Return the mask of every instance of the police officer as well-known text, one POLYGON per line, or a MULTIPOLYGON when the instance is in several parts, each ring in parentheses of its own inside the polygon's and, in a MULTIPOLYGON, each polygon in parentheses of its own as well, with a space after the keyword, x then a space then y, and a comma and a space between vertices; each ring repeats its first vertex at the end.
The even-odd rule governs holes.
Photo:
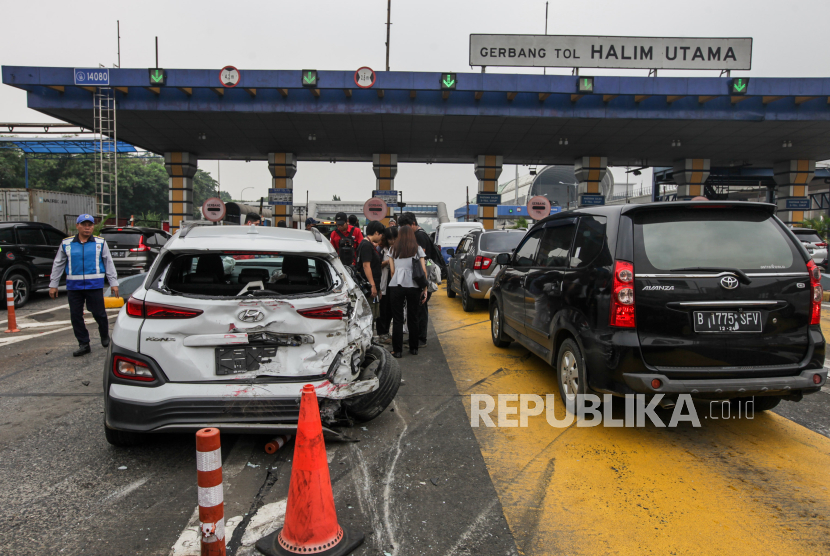
POLYGON ((102 345, 106 348, 110 343, 108 323, 104 302, 103 291, 105 276, 110 285, 113 297, 119 297, 117 273, 105 239, 98 237, 93 237, 94 219, 92 215, 84 214, 78 217, 76 223, 77 235, 63 240, 60 246, 52 268, 49 293, 51 298, 57 298, 59 282, 65 267, 67 275, 66 283, 70 312, 70 317, 74 333, 79 343, 79 349, 72 353, 76 357, 90 353, 90 337, 84 322, 83 313, 84 303, 97 322, 102 345))

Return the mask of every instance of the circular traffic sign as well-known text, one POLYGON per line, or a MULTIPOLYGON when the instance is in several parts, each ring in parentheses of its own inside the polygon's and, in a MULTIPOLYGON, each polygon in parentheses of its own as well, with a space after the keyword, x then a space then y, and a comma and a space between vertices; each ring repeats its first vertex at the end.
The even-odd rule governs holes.
POLYGON ((540 220, 550 215, 551 205, 549 200, 543 196, 534 196, 528 201, 527 205, 528 215, 534 220, 540 220))
POLYGON ((238 69, 232 66, 224 66, 220 72, 220 76, 219 74, 220 81, 224 87, 228 88, 232 88, 236 86, 240 81, 241 75, 238 69))
POLYGON ((354 80, 357 86, 361 88, 370 88, 374 85, 376 77, 375 72, 371 68, 367 67, 361 67, 355 72, 354 76, 354 80))
POLYGON ((386 217, 388 212, 388 208, 386 202, 379 198, 374 197, 364 202, 363 213, 366 218, 371 221, 379 221, 386 217))
POLYGON ((201 209, 204 218, 212 222, 217 222, 223 219, 226 213, 226 207, 224 202, 216 196, 205 201, 201 209))

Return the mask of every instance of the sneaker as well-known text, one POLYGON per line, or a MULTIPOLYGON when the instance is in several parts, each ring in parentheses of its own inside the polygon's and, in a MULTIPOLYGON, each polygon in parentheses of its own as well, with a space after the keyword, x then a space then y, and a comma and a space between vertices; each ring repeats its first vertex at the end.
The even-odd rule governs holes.
POLYGON ((88 344, 81 344, 79 345, 79 349, 73 352, 73 356, 76 357, 82 356, 87 354, 91 352, 90 344, 86 343, 88 344))
POLYGON ((101 343, 103 347, 107 347, 110 345, 111 339, 109 335, 105 336, 101 336, 101 343))
POLYGON ((427 345, 427 341, 425 340, 419 340, 419 347, 425 347, 427 345))

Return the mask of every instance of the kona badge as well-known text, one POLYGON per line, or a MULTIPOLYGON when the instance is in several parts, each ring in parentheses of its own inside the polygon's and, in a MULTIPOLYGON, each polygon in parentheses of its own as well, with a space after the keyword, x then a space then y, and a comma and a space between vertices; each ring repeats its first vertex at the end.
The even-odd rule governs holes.
POLYGON ((646 286, 642 288, 642 291, 669 291, 674 290, 674 286, 672 285, 656 285, 652 286, 646 286))
POLYGON ((264 319, 265 314, 261 311, 253 309, 249 309, 239 312, 238 316, 239 319, 244 322, 258 322, 264 319))
POLYGON ((157 337, 150 337, 146 339, 146 341, 151 342, 160 342, 175 341, 175 338, 157 337))
POLYGON ((737 278, 731 275, 727 275, 722 278, 720 282, 722 287, 729 290, 735 289, 738 287, 739 283, 737 278))

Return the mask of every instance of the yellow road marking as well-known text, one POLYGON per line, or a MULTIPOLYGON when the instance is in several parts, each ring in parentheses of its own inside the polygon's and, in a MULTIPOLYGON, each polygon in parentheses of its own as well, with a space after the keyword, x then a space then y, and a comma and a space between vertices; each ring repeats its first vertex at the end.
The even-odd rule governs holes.
MULTIPOLYGON (((830 554, 830 495, 825 474, 830 465, 830 440, 775 414, 756 414, 754 419, 706 419, 709 407, 697 405, 702 427, 656 428, 550 427, 543 416, 530 417, 527 428, 473 428, 520 552, 527 555, 554 554, 685 555, 830 554)), ((487 309, 465 314, 458 299, 449 300, 443 287, 431 298, 430 316, 469 416, 471 394, 554 394, 558 392, 552 368, 517 344, 500 350, 491 343, 487 309)), ((564 417, 564 408, 556 395, 556 418, 564 417)), ((672 412, 661 411, 661 416, 666 423, 672 412)))

